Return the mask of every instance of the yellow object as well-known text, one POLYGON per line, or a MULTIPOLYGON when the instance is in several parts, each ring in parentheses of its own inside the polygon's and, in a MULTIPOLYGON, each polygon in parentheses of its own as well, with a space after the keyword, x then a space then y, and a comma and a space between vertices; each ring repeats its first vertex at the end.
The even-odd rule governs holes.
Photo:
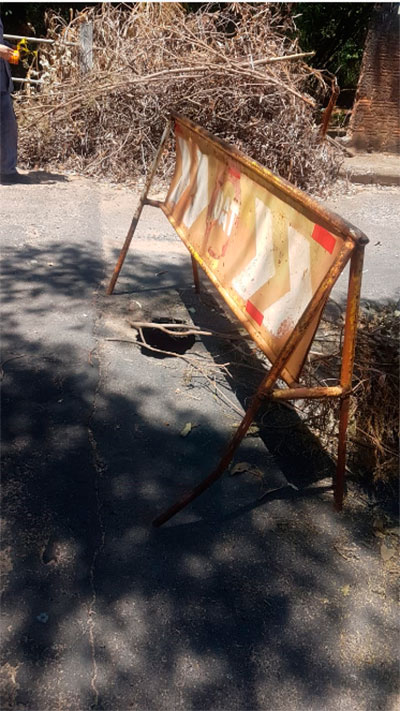
POLYGON ((23 37, 18 43, 16 47, 13 51, 12 57, 9 59, 9 63, 13 64, 17 64, 21 61, 27 60, 31 57, 35 58, 37 55, 37 50, 30 50, 28 46, 27 39, 23 37))
POLYGON ((15 64, 15 65, 19 63, 20 55, 19 50, 17 49, 13 50, 13 51, 12 55, 9 60, 8 60, 10 64, 15 64))

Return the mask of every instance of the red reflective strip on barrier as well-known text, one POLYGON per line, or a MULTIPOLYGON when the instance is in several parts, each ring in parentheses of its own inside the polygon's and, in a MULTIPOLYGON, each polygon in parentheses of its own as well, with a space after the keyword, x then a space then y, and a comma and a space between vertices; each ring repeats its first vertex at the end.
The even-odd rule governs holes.
POLYGON ((253 319, 259 325, 261 325, 264 317, 262 313, 249 301, 247 301, 246 306, 246 310, 253 319))
POLYGON ((233 176, 232 177, 240 179, 241 173, 240 175, 240 171, 235 167, 231 166, 229 168, 229 175, 233 176))
POLYGON ((332 234, 322 227, 316 224, 315 225, 311 237, 332 255, 332 253, 336 244, 336 239, 332 234))

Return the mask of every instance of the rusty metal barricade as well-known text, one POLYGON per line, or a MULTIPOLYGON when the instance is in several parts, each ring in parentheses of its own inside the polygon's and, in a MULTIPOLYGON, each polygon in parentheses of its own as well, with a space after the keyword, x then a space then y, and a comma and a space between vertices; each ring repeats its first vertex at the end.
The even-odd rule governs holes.
POLYGON ((199 290, 198 263, 203 269, 238 319, 272 364, 254 396, 251 404, 215 470, 199 484, 152 522, 159 527, 197 497, 223 474, 264 400, 291 400, 313 398, 340 398, 339 440, 336 476, 334 483, 334 499, 337 510, 342 509, 345 480, 346 438, 352 380, 364 250, 369 239, 358 229, 298 189, 184 117, 173 115, 176 149, 175 171, 164 202, 149 200, 147 195, 171 129, 171 120, 167 125, 106 293, 112 294, 144 205, 157 206, 162 210, 191 254, 195 287, 199 290), (350 266, 340 379, 336 386, 305 388, 298 382, 302 369, 332 287, 349 261, 350 266), (275 388, 278 378, 284 380, 288 387, 284 389, 275 388))

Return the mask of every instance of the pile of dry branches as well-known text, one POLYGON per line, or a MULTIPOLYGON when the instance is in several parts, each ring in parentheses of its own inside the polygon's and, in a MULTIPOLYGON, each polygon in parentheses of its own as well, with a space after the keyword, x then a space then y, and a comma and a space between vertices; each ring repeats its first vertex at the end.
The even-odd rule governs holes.
MULTIPOLYGON (((361 310, 356 347, 352 409, 349 427, 349 465, 352 472, 369 484, 389 486, 397 492, 399 464, 398 438, 399 434, 399 314, 394 305, 383 306, 375 305, 361 310)), ((323 320, 309 356, 306 372, 306 377, 309 385, 331 385, 339 376, 343 320, 340 316, 328 321, 323 320)), ((338 412, 332 402, 326 401, 304 406, 305 421, 323 442, 326 448, 336 456, 338 428, 338 412)))
POLYGON ((153 157, 167 117, 172 110, 187 116, 300 187, 319 192, 337 176, 339 158, 332 147, 320 139, 318 123, 322 99, 327 89, 321 73, 311 69, 301 57, 282 59, 300 53, 293 21, 285 4, 230 3, 222 6, 209 5, 189 14, 179 3, 137 3, 117 7, 107 4, 83 10, 67 27, 55 14, 48 18, 48 36, 61 41, 41 47, 42 85, 38 91, 21 92, 16 103, 20 130, 20 156, 27 166, 54 166, 118 180, 132 180, 143 174, 153 157), (93 21, 93 70, 85 74, 80 73, 79 49, 62 44, 63 40, 77 41, 81 22, 93 21))
POLYGON ((399 459, 398 438, 399 432, 399 313, 392 306, 372 308, 368 313, 364 311, 361 320, 356 351, 356 365, 355 374, 359 384, 355 399, 353 445, 353 459, 359 468, 367 472, 372 470, 375 483, 380 482, 391 483, 396 489, 398 485, 399 459))

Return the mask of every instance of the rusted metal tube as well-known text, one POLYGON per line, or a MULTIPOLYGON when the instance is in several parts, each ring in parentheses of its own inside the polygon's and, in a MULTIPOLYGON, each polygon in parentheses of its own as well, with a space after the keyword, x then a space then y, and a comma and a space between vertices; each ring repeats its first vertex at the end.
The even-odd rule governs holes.
POLYGON ((256 396, 255 397, 252 404, 235 433, 217 467, 214 471, 194 488, 183 496, 179 501, 174 504, 166 511, 155 519, 152 524, 158 528, 166 522, 195 499, 219 479, 229 464, 236 449, 244 437, 254 418, 260 405, 261 398, 256 396))
POLYGON ((339 417, 339 435, 338 454, 336 472, 336 478, 334 484, 334 503, 336 511, 341 511, 343 507, 343 503, 345 487, 345 472, 346 460, 347 438, 347 430, 349 417, 350 401, 350 397, 346 397, 340 402, 339 417))
POLYGON ((286 363, 303 336, 317 312, 323 299, 332 287, 346 264, 354 247, 353 241, 347 240, 344 244, 336 259, 313 296, 307 308, 292 332, 278 357, 268 373, 263 380, 256 393, 251 404, 215 470, 198 485, 153 521, 154 527, 159 527, 190 503, 220 478, 230 462, 236 449, 244 437, 262 402, 274 385, 286 363))
POLYGON ((364 251, 362 247, 356 246, 351 259, 349 279, 348 296, 345 323, 340 382, 344 390, 350 393, 342 401, 340 407, 339 434, 338 455, 334 493, 335 509, 341 511, 343 504, 345 481, 346 449, 346 436, 349 417, 350 399, 350 394, 354 364, 356 336, 360 299, 364 251))
POLYGON ((151 169, 147 177, 146 182, 140 197, 139 203, 132 219, 124 244, 122 248, 113 274, 106 292, 107 295, 111 295, 113 291, 120 272, 128 251, 146 199, 148 191, 152 182, 160 160, 164 146, 169 135, 171 124, 170 119, 166 125, 151 169))
POLYGON ((198 269, 197 263, 192 254, 191 256, 192 266, 195 289, 196 293, 200 293, 200 283, 198 269))
POLYGON ((331 116, 333 110, 336 104, 338 97, 340 93, 340 89, 337 83, 336 77, 333 77, 332 82, 332 90, 328 105, 324 111, 323 118, 321 126, 321 137, 324 138, 326 134, 331 116))
POLYGON ((154 207, 161 208, 164 202, 152 199, 146 197, 146 198, 144 201, 144 205, 146 205, 154 207))
POLYGON ((304 387, 283 389, 279 390, 274 390, 267 396, 270 398, 277 401, 281 400, 312 399, 337 398, 342 396, 344 392, 342 386, 333 386, 329 387, 322 387, 308 388, 304 387))
POLYGON ((353 252, 351 259, 349 278, 348 296, 346 312, 343 345, 343 351, 340 382, 344 388, 350 388, 351 385, 354 362, 356 338, 360 299, 362 275, 364 255, 364 249, 360 247, 356 247, 353 252))

